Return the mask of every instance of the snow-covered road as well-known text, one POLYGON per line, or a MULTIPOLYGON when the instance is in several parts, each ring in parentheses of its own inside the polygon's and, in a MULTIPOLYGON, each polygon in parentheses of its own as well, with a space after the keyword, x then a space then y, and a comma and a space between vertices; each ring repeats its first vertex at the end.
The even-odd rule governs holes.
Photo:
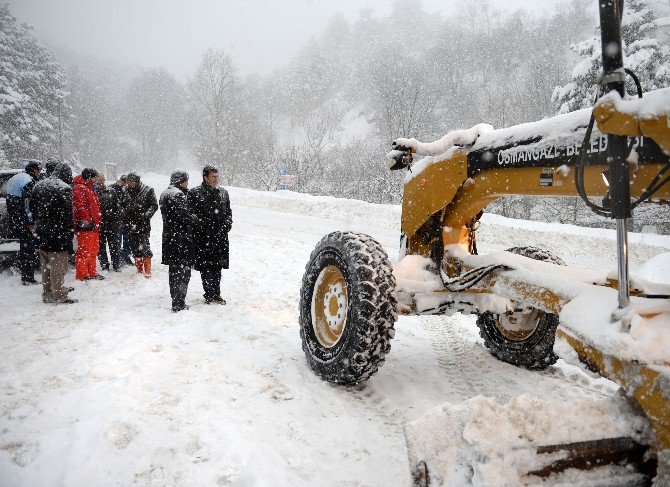
MULTIPOLYGON (((355 388, 336 387, 318 379, 306 365, 298 333, 298 296, 303 270, 313 246, 324 234, 337 229, 361 230, 377 238, 393 258, 397 255, 399 208, 303 195, 264 193, 232 188, 234 226, 231 235, 231 269, 223 273, 222 288, 228 306, 205 306, 198 272, 194 272, 187 299, 192 309, 175 315, 170 312, 166 267, 160 265, 160 216, 153 219, 154 277, 148 281, 125 268, 123 274, 110 273, 105 281, 74 283, 77 305, 43 306, 38 287, 21 287, 16 276, 0 275, 0 485, 22 486, 161 485, 233 485, 406 486, 410 481, 403 425, 443 402, 459 402, 481 394, 504 401, 525 392, 550 400, 613 395, 614 386, 562 361, 542 372, 529 372, 497 361, 483 348, 472 317, 401 317, 387 362, 370 381, 355 388)), ((538 238, 568 261, 614 265, 609 250, 614 233, 526 223, 522 229, 494 216, 482 225, 481 250, 496 249, 538 238)), ((669 237, 631 237, 634 265, 670 247, 669 237)), ((160 193, 168 180, 157 176, 146 179, 160 193)))

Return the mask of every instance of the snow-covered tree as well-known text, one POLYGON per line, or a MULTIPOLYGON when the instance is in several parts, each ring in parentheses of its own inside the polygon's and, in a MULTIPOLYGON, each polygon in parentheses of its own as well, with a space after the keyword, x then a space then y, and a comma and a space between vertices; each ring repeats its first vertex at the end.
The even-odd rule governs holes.
POLYGON ((144 169, 155 170, 162 167, 173 167, 177 165, 178 155, 185 119, 185 92, 180 83, 168 72, 164 68, 145 70, 131 82, 126 100, 127 106, 127 118, 130 136, 139 140, 141 147, 141 160, 138 165, 144 169))
POLYGON ((71 161, 77 161, 85 166, 103 168, 105 162, 118 163, 122 150, 119 141, 122 134, 120 122, 123 118, 120 110, 121 100, 118 80, 113 76, 118 70, 106 66, 102 67, 91 59, 83 60, 76 59, 70 62, 65 62, 69 93, 68 102, 71 108, 71 116, 67 121, 67 132, 65 158, 71 161))
MULTIPOLYGON (((633 70, 640 79, 643 91, 647 91, 670 86, 670 46, 656 39, 656 14, 646 0, 627 0, 623 16, 621 30, 624 52, 624 66, 633 70)), ((593 36, 572 46, 572 50, 580 59, 572 72, 572 79, 569 83, 555 88, 552 98, 559 113, 566 113, 593 105, 597 80, 602 68, 600 31, 598 27, 593 36)), ((628 92, 635 94, 634 85, 629 81, 628 92)))
POLYGON ((205 54, 193 78, 188 81, 188 88, 193 108, 190 124, 194 139, 193 145, 196 156, 203 164, 212 164, 223 168, 221 175, 226 184, 231 184, 240 168, 241 154, 244 148, 240 139, 239 123, 244 107, 241 84, 232 61, 225 53, 209 50, 205 54))
POLYGON ((33 35, 30 27, 24 24, 19 24, 6 5, 0 5, 0 146, 8 159, 13 160, 22 157, 36 157, 41 158, 58 152, 60 140, 59 119, 67 109, 65 105, 66 92, 61 67, 54 59, 50 53, 33 35))

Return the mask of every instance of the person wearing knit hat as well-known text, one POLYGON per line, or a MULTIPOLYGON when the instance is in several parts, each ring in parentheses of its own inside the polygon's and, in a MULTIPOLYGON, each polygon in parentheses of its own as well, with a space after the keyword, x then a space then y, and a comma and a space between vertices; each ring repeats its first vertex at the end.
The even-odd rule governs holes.
POLYGON ((132 254, 135 260, 135 264, 138 274, 142 274, 147 278, 151 278, 151 259, 153 255, 150 246, 150 220, 158 209, 158 203, 154 190, 142 182, 140 176, 136 173, 132 172, 127 175, 127 187, 122 202, 122 220, 125 225, 125 232, 129 239, 132 254))
POLYGON ((169 286, 172 303, 172 309, 175 313, 189 308, 185 303, 186 294, 191 275, 191 268, 194 263, 194 251, 193 230, 195 219, 189 210, 187 202, 188 182, 188 174, 183 171, 174 171, 170 178, 170 186, 161 194, 159 202, 163 221, 162 248, 162 264, 169 266, 169 286))

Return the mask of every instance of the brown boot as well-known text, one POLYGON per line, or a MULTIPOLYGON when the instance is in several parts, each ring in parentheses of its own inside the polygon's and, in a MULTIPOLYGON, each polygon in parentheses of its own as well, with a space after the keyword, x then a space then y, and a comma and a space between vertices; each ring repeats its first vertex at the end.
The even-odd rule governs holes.
POLYGON ((144 270, 144 258, 135 258, 135 264, 137 271, 138 274, 142 274, 144 270))
POLYGON ((151 259, 152 258, 148 257, 143 259, 144 263, 144 277, 147 278, 151 278, 151 259))

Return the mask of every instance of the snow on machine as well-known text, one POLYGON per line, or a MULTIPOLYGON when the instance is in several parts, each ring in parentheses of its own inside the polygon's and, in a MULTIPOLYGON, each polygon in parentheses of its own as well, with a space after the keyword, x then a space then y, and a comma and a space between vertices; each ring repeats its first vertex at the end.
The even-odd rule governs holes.
MULTIPOLYGON (((604 68, 600 80, 600 97, 592 108, 495 131, 486 124, 450 133, 430 144, 411 139, 396 139, 388 163, 391 170, 407 169, 402 204, 401 258, 394 270, 382 246, 368 235, 338 231, 325 236, 312 253, 303 278, 300 305, 300 331, 306 359, 317 375, 332 383, 351 385, 369 379, 383 364, 390 347, 397 315, 450 315, 457 312, 477 315, 477 324, 487 349, 500 360, 527 369, 543 369, 558 360, 553 346, 557 336, 566 341, 589 368, 620 385, 625 393, 612 404, 585 404, 563 408, 522 397, 506 406, 487 404, 480 398, 463 408, 447 406, 406 427, 412 474, 417 485, 464 485, 476 476, 487 486, 485 468, 473 468, 474 463, 507 462, 524 471, 524 481, 609 465, 608 474, 621 480, 614 485, 670 485, 670 287, 629 275, 626 224, 637 204, 669 202, 670 193, 670 88, 631 97, 625 94, 625 73, 622 56, 620 29, 623 1, 602 0, 599 4, 604 68), (477 255, 475 234, 486 205, 505 195, 580 196, 595 213, 616 220, 618 259, 617 273, 565 265, 562 260, 546 250, 521 246, 489 255, 477 255), (509 435, 519 437, 513 453, 497 451, 494 443, 464 456, 453 438, 470 438, 464 443, 486 445, 487 434, 473 411, 492 414, 509 435), (549 418, 561 418, 561 429, 552 421, 532 431, 518 417, 530 418, 540 410, 555 408, 549 418), (426 156, 414 163, 414 155, 426 156)), ((518 478, 498 485, 517 485, 518 478)))

